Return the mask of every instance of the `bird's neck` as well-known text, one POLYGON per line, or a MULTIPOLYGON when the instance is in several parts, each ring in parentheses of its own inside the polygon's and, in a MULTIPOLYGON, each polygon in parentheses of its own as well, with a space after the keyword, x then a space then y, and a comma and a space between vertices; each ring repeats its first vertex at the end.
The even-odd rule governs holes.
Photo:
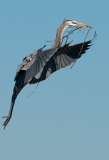
POLYGON ((55 48, 59 46, 61 44, 62 40, 62 36, 64 31, 68 26, 64 23, 63 24, 62 23, 58 29, 57 28, 56 38, 54 43, 52 47, 50 48, 55 48))

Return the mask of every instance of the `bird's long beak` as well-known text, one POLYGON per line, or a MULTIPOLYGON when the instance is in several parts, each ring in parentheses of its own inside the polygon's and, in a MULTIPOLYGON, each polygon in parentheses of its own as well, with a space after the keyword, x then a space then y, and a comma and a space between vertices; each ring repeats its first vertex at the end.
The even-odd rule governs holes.
POLYGON ((78 27, 91 28, 92 28, 92 27, 86 24, 80 22, 76 22, 76 26, 78 27))

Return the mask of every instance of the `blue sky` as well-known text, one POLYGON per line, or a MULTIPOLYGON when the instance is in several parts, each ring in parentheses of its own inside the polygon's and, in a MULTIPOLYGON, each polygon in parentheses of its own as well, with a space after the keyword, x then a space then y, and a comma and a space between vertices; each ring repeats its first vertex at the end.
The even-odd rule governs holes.
MULTIPOLYGON (((56 30, 65 18, 74 20, 89 24, 93 27, 86 40, 93 38, 94 32, 97 31, 97 37, 93 44, 94 44, 77 62, 71 70, 70 67, 60 70, 52 75, 49 79, 40 83, 36 92, 31 97, 27 98, 30 93, 35 89, 36 85, 29 85, 25 87, 19 95, 16 101, 12 118, 5 130, 4 131, 2 126, 4 119, 0 118, 0 153, 0 160, 25 160, 35 159, 42 160, 56 160, 65 159, 72 160, 109 160, 109 74, 108 70, 109 66, 109 55, 108 51, 109 41, 109 36, 108 32, 109 26, 109 22, 108 18, 109 12, 108 8, 109 4, 108 0, 98 2, 94 0, 90 1, 83 0, 79 2, 79 1, 66 0, 52 1, 48 0, 44 1, 27 0, 19 1, 14 0, 6 1, 0 1, 0 51, 1 61, 0 65, 1 71, 1 81, 0 86, 1 90, 0 95, 0 117, 7 115, 9 110, 12 93, 14 85, 14 78, 17 67, 25 56, 38 49, 46 44, 46 49, 51 47, 52 43, 45 42, 48 40, 54 40, 55 36, 56 30)), ((70 36, 74 43, 83 41, 88 29, 82 29, 81 32, 78 32, 70 36)))

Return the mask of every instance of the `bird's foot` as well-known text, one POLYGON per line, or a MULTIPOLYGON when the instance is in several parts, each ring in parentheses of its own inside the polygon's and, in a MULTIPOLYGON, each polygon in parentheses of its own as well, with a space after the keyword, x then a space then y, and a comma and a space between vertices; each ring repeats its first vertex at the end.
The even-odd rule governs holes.
POLYGON ((4 128, 4 130, 10 120, 11 117, 9 116, 4 116, 1 118, 6 118, 5 122, 3 124, 4 128))

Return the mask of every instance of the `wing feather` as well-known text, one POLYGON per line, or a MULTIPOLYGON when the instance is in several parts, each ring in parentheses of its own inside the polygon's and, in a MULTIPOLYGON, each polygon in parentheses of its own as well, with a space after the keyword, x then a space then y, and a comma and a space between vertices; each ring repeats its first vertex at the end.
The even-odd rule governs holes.
POLYGON ((85 41, 84 46, 83 43, 81 43, 74 45, 68 46, 70 45, 65 45, 61 47, 59 47, 59 48, 56 52, 50 59, 46 64, 42 70, 40 74, 40 77, 36 78, 38 77, 33 77, 31 81, 30 80, 30 84, 39 82, 43 80, 44 80, 50 76, 50 74, 51 74, 60 69, 70 65, 70 64, 75 62, 76 59, 80 58, 82 54, 84 54, 90 47, 92 42, 91 40, 86 42, 85 41), (83 49, 82 46, 82 44, 83 45, 83 49), (80 52, 80 56, 79 54, 80 52), (82 48, 82 51, 81 49, 82 48))
POLYGON ((57 50, 57 48, 53 48, 55 49, 50 49, 43 51, 36 51, 31 54, 23 59, 23 60, 22 64, 18 67, 15 78, 14 80, 17 81, 17 79, 20 83, 20 79, 23 77, 20 76, 22 72, 25 73, 25 77, 24 77, 23 81, 21 80, 22 85, 21 86, 27 83, 28 81, 29 80, 37 75, 40 71, 45 65, 46 63, 57 50))

